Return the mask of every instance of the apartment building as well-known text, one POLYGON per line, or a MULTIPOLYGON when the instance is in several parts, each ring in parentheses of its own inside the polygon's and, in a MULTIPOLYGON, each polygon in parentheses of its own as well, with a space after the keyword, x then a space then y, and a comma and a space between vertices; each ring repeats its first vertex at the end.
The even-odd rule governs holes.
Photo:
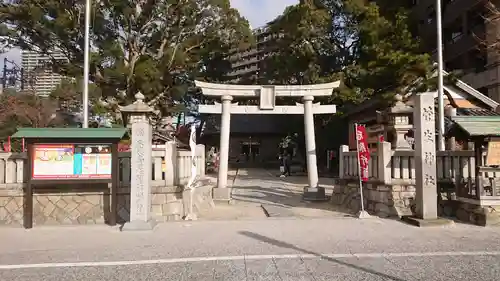
MULTIPOLYGON (((464 75, 461 79, 482 93, 495 100, 500 102, 500 66, 497 54, 498 50, 484 48, 482 42, 492 41, 492 35, 496 33, 498 23, 486 20, 490 14, 486 6, 487 0, 442 0, 443 56, 446 71, 460 71, 464 75)), ((436 55, 437 38, 436 17, 436 0, 411 0, 412 16, 418 27, 419 34, 422 39, 425 51, 431 52, 436 55)))
MULTIPOLYGON (((22 59, 22 68, 24 69, 24 73, 26 81, 26 89, 31 89, 40 95, 46 96, 50 94, 52 90, 56 88, 60 84, 63 77, 60 75, 52 72, 51 69, 45 66, 49 59, 48 57, 40 54, 40 53, 32 51, 27 51, 23 50, 21 53, 22 59)), ((54 53, 53 56, 57 59, 65 60, 66 59, 62 54, 54 53)))
POLYGON ((229 60, 231 63, 231 71, 226 74, 228 82, 234 84, 248 84, 259 83, 262 79, 262 74, 259 70, 263 69, 264 58, 270 54, 271 50, 271 42, 273 37, 269 30, 268 26, 265 27, 254 29, 253 32, 255 39, 255 45, 243 51, 234 51, 229 54, 229 60))

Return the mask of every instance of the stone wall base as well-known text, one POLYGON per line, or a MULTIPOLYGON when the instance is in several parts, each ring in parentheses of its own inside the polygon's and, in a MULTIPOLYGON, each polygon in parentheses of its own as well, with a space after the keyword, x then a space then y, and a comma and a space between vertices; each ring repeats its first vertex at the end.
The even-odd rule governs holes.
MULTIPOLYGON (((392 217, 397 218, 408 215, 415 215, 415 187, 411 185, 383 185, 379 183, 365 183, 363 191, 365 208, 370 214, 384 218, 392 217)), ((500 225, 500 206, 482 206, 475 204, 458 201, 455 195, 453 186, 442 184, 440 187, 440 192, 438 198, 438 216, 451 218, 455 218, 460 221, 482 226, 487 226, 500 225)), ((356 182, 339 180, 337 183, 332 194, 331 203, 337 206, 341 209, 354 214, 360 210, 360 205, 359 184, 356 182)))
MULTIPOLYGON (((365 208, 370 214, 385 218, 388 217, 401 217, 407 215, 411 215, 414 208, 415 189, 414 186, 392 185, 382 185, 378 183, 365 183, 363 191, 364 193, 364 202, 365 208)), ((359 184, 354 182, 340 181, 335 187, 332 196, 331 203, 350 212, 355 213, 359 211, 361 206, 359 191, 359 184)))
POLYGON ((463 202, 458 202, 458 207, 455 214, 454 214, 458 220, 481 226, 500 226, 500 206, 481 206, 474 204, 463 202))
MULTIPOLYGON (((108 190, 86 192, 86 190, 61 192, 57 190, 46 190, 42 193, 35 191, 33 199, 33 225, 68 225, 91 224, 102 224, 107 223, 110 213, 110 198, 108 190)), ((153 218, 160 222, 181 220, 187 213, 189 201, 183 199, 182 189, 177 187, 154 187, 152 193, 152 200, 151 213, 153 218)), ((21 227, 23 223, 23 207, 24 197, 21 190, 0 190, 0 225, 17 226, 21 227)), ((211 184, 196 188, 193 195, 194 211, 200 213, 213 206, 211 184)), ((117 222, 121 224, 130 220, 130 188, 119 188, 118 195, 117 222)))

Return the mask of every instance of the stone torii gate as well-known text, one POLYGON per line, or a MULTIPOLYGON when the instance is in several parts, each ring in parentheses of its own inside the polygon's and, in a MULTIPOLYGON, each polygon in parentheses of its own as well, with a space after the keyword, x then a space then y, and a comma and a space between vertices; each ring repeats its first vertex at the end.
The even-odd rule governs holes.
POLYGON ((330 96, 335 88, 339 87, 340 81, 325 84, 307 85, 285 85, 281 86, 265 85, 238 85, 218 84, 195 81, 196 86, 201 88, 203 95, 221 98, 222 103, 217 103, 213 105, 199 105, 199 113, 212 114, 221 114, 220 145, 220 150, 217 188, 213 192, 214 200, 231 201, 231 191, 227 186, 227 180, 229 153, 230 123, 231 114, 303 114, 304 118, 308 177, 308 186, 304 188, 304 197, 311 200, 321 200, 325 198, 325 189, 318 186, 318 176, 315 141, 314 114, 331 114, 336 113, 336 105, 321 105, 317 103, 313 104, 314 96, 330 96), (276 97, 302 97, 303 104, 298 103, 294 106, 276 106, 276 97), (231 104, 233 97, 252 97, 259 98, 259 106, 231 104))

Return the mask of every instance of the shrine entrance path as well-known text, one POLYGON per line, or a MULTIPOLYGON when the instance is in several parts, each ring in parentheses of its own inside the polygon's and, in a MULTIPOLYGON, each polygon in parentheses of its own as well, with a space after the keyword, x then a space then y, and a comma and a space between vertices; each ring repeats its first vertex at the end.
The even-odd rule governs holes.
MULTIPOLYGON (((303 188, 307 185, 307 177, 301 176, 292 176, 284 178, 280 178, 278 169, 274 170, 254 168, 239 168, 228 173, 228 183, 232 188, 232 200, 231 204, 216 204, 215 208, 198 215, 201 220, 237 220, 248 219, 285 218, 298 218, 302 219, 313 218, 331 218, 345 217, 350 215, 335 210, 335 207, 328 202, 315 203, 302 201, 303 188)), ((329 196, 333 190, 333 179, 329 178, 320 178, 320 185, 326 188, 326 192, 329 196)), ((217 181, 214 177, 213 181, 217 181)))

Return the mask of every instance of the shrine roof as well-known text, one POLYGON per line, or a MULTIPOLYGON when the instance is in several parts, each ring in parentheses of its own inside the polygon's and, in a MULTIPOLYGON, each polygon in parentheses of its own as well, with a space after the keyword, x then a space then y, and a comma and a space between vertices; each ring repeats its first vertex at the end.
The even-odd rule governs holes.
MULTIPOLYGON (((474 109, 471 110, 475 112, 464 113, 463 115, 482 115, 480 116, 489 115, 485 111, 495 111, 497 107, 500 107, 499 103, 478 91, 461 80, 457 79, 455 82, 445 81, 445 91, 452 96, 461 96, 461 98, 454 98, 454 101, 460 109, 468 109, 472 106, 475 105, 485 110, 484 112, 479 112, 474 109)), ((373 97, 360 104, 352 104, 345 106, 342 110, 344 113, 341 118, 347 118, 356 114, 361 114, 365 116, 368 114, 375 114, 375 110, 382 110, 390 107, 387 100, 380 97, 373 97)), ((405 102, 409 105, 413 105, 410 97, 415 95, 415 93, 408 91, 405 95, 405 102)), ((449 75, 449 73, 445 71, 442 72, 445 77, 449 75)), ((422 79, 417 79, 414 83, 419 84, 422 79)), ((445 103, 448 103, 448 99, 445 95, 445 103)), ((437 98, 437 90, 433 91, 437 98)), ((433 75, 437 75, 436 71, 433 75)))
POLYGON ((16 138, 39 138, 62 139, 75 139, 79 138, 92 139, 121 139, 126 134, 127 130, 126 128, 19 128, 17 132, 11 137, 16 138))
POLYGON ((500 116, 500 113, 496 112, 492 110, 480 108, 457 108, 457 115, 462 116, 500 116))
POLYGON ((477 136, 500 136, 500 116, 457 116, 451 118, 456 125, 470 136, 472 137, 477 136))

